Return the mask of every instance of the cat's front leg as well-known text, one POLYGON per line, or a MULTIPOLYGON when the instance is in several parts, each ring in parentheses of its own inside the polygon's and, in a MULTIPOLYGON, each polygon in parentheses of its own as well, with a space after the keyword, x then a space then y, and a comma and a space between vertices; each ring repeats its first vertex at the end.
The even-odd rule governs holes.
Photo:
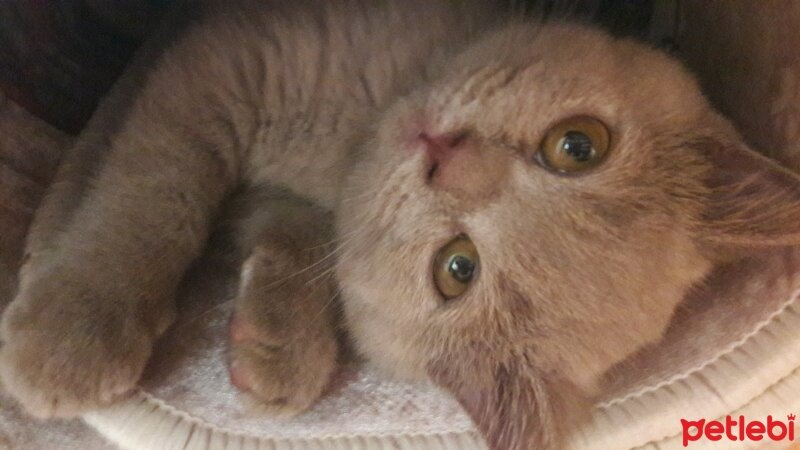
POLYGON ((281 202, 272 206, 273 216, 243 267, 239 293, 235 301, 235 310, 230 329, 230 358, 229 363, 231 382, 241 390, 251 395, 273 415, 291 415, 305 410, 321 396, 335 370, 338 348, 335 330, 336 287, 331 270, 333 258, 324 244, 326 232, 317 232, 328 219, 325 214, 313 208, 297 208, 281 202))
MULTIPOLYGON (((204 111, 180 109, 181 101, 157 86, 149 86, 134 105, 123 127, 106 141, 111 145, 100 155, 96 170, 89 175, 79 199, 67 213, 45 219, 56 222, 47 233, 34 235, 27 248, 32 255, 21 271, 18 293, 3 315, 0 331, 3 343, 0 353, 0 376, 3 386, 29 412, 40 417, 73 416, 109 402, 133 389, 148 359, 155 339, 170 325, 174 317, 174 294, 187 267, 202 252, 216 209, 236 181, 235 157, 227 141, 225 119, 202 115, 204 111), (201 121, 202 127, 190 125, 201 121)), ((63 202, 63 196, 54 191, 44 202, 63 202)), ((58 183, 54 189, 63 189, 71 183, 58 183)))

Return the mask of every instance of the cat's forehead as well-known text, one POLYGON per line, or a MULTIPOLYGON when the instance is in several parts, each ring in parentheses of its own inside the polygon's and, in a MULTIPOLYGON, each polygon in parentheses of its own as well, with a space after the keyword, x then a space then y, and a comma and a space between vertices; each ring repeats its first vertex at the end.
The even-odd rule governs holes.
POLYGON ((662 53, 630 40, 617 39, 592 28, 571 24, 515 24, 490 34, 456 58, 446 70, 440 87, 433 96, 436 106, 455 126, 460 120, 468 127, 482 129, 488 134, 500 132, 521 139, 536 137, 555 121, 570 115, 593 115, 613 123, 659 125, 668 128, 691 123, 706 111, 705 103, 694 80, 679 63, 662 53))
POLYGON ((630 39, 616 38, 598 29, 584 25, 564 23, 544 24, 510 24, 486 35, 473 46, 463 52, 453 65, 456 72, 465 67, 469 73, 479 73, 481 68, 489 66, 516 69, 518 81, 541 82, 548 80, 559 83, 581 82, 590 83, 605 81, 613 85, 618 82, 633 81, 647 85, 657 84, 672 87, 687 87, 694 84, 680 64, 662 52, 630 39))

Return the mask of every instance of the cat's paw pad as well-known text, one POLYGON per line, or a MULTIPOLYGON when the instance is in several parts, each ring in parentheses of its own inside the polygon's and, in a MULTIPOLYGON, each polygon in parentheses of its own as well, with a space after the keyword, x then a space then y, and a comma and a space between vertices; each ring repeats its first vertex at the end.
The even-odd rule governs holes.
POLYGON ((337 348, 335 340, 314 339, 276 339, 267 332, 259 332, 259 328, 236 316, 231 322, 230 333, 230 346, 231 354, 229 368, 230 381, 237 388, 255 398, 260 409, 277 416, 289 416, 297 414, 309 408, 323 393, 336 366, 336 358, 337 348))
POLYGON ((66 321, 57 325, 48 320, 40 321, 33 317, 23 318, 11 309, 4 318, 3 329, 4 343, 0 352, 0 378, 5 389, 32 415, 43 418, 56 417, 75 417, 87 411, 106 405, 130 392, 140 377, 151 351, 151 338, 130 324, 118 322, 104 323, 101 318, 66 321))

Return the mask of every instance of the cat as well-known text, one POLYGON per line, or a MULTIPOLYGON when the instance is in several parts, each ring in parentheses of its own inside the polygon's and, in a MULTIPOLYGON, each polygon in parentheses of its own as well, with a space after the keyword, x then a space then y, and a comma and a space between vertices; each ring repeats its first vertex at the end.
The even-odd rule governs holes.
POLYGON ((645 345, 658 341, 684 295, 719 262, 757 247, 800 245, 800 182, 795 175, 749 149, 729 122, 711 108, 691 75, 673 58, 635 42, 616 38, 584 25, 528 21, 493 8, 486 2, 413 0, 237 1, 209 5, 135 83, 121 82, 120 97, 110 96, 67 157, 32 226, 16 297, 1 319, 0 373, 4 386, 33 416, 70 417, 124 396, 136 384, 156 339, 175 318, 173 295, 186 268, 201 252, 222 204, 236 189, 272 186, 287 190, 305 202, 270 196, 247 206, 268 219, 243 223, 241 232, 254 247, 244 266, 231 329, 231 382, 264 402, 277 415, 303 411, 322 394, 337 365, 336 315, 328 301, 340 296, 344 325, 359 352, 378 368, 399 377, 430 379, 459 399, 492 449, 561 448, 573 418, 585 416, 605 371, 645 345), (334 277, 319 276, 319 267, 336 272, 334 277))

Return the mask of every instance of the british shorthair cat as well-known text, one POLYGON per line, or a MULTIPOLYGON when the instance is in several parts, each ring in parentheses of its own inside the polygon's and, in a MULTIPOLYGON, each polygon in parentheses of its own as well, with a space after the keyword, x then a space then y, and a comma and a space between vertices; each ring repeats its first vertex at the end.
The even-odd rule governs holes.
POLYGON ((340 297, 345 327, 360 354, 391 375, 431 379, 457 397, 493 449, 559 448, 566 433, 560 418, 585 414, 604 372, 642 346, 659 340, 681 298, 720 260, 753 247, 800 244, 800 182, 796 176, 748 149, 731 125, 708 105, 691 76, 673 59, 643 45, 579 25, 530 21, 504 14, 480 1, 411 0, 259 1, 210 2, 186 31, 152 64, 136 88, 119 88, 131 107, 119 109, 110 97, 67 157, 32 226, 17 295, 3 317, 0 375, 5 386, 31 414, 42 417, 73 416, 123 396, 135 386, 156 340, 175 318, 173 297, 184 272, 203 249, 221 204, 235 189, 274 186, 306 199, 308 205, 277 199, 249 206, 271 216, 265 225, 242 231, 255 243, 244 268, 231 331, 231 381, 281 415, 303 411, 319 397, 336 367, 337 344, 331 298, 340 297), (318 267, 329 267, 334 277, 320 276, 318 267), (335 243, 327 230, 335 224, 335 243))

